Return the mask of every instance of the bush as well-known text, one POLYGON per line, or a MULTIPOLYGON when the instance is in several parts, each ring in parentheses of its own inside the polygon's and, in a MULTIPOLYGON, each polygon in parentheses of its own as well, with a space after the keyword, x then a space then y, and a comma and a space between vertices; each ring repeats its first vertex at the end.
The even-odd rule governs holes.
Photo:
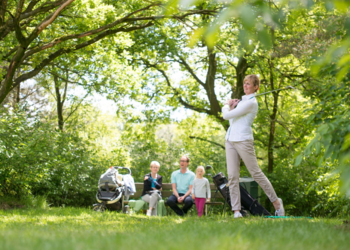
POLYGON ((328 176, 327 173, 332 171, 336 168, 330 165, 323 167, 312 166, 313 158, 309 162, 305 162, 305 165, 294 166, 292 163, 288 164, 287 161, 282 164, 277 166, 273 174, 269 174, 268 176, 276 191, 278 196, 282 198, 284 203, 285 208, 288 215, 300 216, 325 217, 345 216, 349 213, 350 207, 350 200, 341 195, 339 191, 339 176, 328 176))
POLYGON ((48 203, 56 206, 62 204, 81 206, 84 205, 90 205, 94 200, 98 178, 105 168, 103 167, 104 162, 98 159, 94 158, 94 152, 88 149, 88 142, 83 140, 76 135, 72 133, 57 131, 51 124, 41 120, 37 117, 31 117, 27 118, 26 112, 22 111, 2 113, 0 117, 1 121, 0 128, 0 196, 15 197, 19 200, 31 195, 40 196, 46 196, 48 203))

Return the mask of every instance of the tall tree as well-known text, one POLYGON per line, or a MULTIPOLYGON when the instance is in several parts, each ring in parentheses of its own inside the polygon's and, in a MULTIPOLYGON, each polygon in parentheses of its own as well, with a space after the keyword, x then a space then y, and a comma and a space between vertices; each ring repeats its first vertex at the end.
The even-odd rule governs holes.
POLYGON ((36 77, 37 83, 45 88, 52 96, 55 99, 56 107, 57 120, 58 130, 63 131, 66 122, 78 109, 85 100, 85 99, 92 91, 87 89, 83 95, 77 96, 77 92, 75 95, 71 93, 77 86, 82 85, 84 81, 79 74, 80 73, 70 69, 69 67, 70 61, 64 63, 62 62, 53 64, 44 76, 36 77))
POLYGON ((222 36, 222 43, 212 49, 204 40, 200 41, 192 48, 188 46, 188 40, 195 28, 207 21, 200 17, 191 17, 182 21, 167 22, 148 28, 144 31, 135 32, 138 38, 134 45, 131 48, 131 53, 133 57, 131 64, 137 63, 145 69, 145 79, 141 89, 135 90, 136 93, 145 95, 143 101, 147 106, 151 97, 155 105, 166 98, 166 103, 173 108, 182 107, 211 116, 223 125, 224 128, 228 129, 228 123, 223 119, 221 114, 222 102, 230 97, 239 98, 243 95, 243 80, 247 71, 254 64, 249 64, 249 52, 242 53, 237 37, 231 34, 237 28, 237 24, 231 23, 222 36), (147 52, 147 48, 152 48, 153 50, 147 52), (163 98, 155 98, 155 96, 163 96, 163 98), (226 38, 230 42, 225 41, 226 38))
MULTIPOLYGON (((291 85, 298 88, 305 86, 312 85, 315 81, 305 67, 309 59, 303 52, 309 51, 313 44, 318 46, 323 43, 330 44, 321 28, 317 29, 319 19, 328 14, 323 8, 317 8, 311 16, 306 9, 297 11, 283 10, 288 19, 264 26, 271 42, 269 47, 261 41, 261 37, 242 32, 241 26, 247 21, 240 18, 232 18, 222 26, 218 35, 215 46, 210 46, 204 39, 198 39, 191 49, 187 44, 194 30, 212 20, 192 17, 176 25, 172 22, 146 28, 147 35, 142 31, 135 32, 139 38, 133 47, 132 53, 134 57, 132 63, 138 62, 148 70, 142 89, 134 92, 146 94, 143 101, 147 106, 151 99, 153 104, 167 104, 175 108, 182 107, 212 116, 226 128, 228 124, 221 118, 221 104, 228 97, 227 93, 231 90, 231 98, 237 98, 241 96, 244 76, 251 73, 260 74, 262 81, 261 89, 266 91, 275 90, 291 85), (321 42, 313 41, 312 38, 321 39, 321 42), (146 47, 155 49, 147 52, 146 47), (245 38, 249 40, 248 44, 244 42, 245 38), (312 35, 316 29, 317 35, 312 35), (165 81, 160 81, 159 76, 165 81)), ((260 129, 257 138, 267 150, 267 168, 269 173, 273 172, 276 158, 275 149, 283 147, 290 149, 305 141, 304 136, 310 132, 310 126, 301 123, 299 118, 295 118, 281 109, 289 102, 301 93, 291 93, 284 97, 283 92, 276 91, 267 97, 263 98, 262 112, 268 119, 258 120, 260 129), (302 127, 298 128, 291 124, 291 120, 302 127), (263 134, 267 123, 270 129, 263 134)), ((271 16, 278 17, 281 9, 270 1, 268 5, 271 16)), ((252 25, 248 31, 259 34, 259 28, 252 25)), ((256 6, 252 9, 254 16, 262 11, 256 6)), ((257 16, 257 24, 261 17, 257 16)), ((333 29, 335 35, 338 29, 333 29)))
POLYGON ((174 18, 180 20, 190 15, 216 13, 211 10, 199 10, 178 12, 171 15, 163 15, 163 2, 138 1, 132 0, 126 2, 100 0, 92 1, 58 0, 53 2, 48 0, 24 0, 12 1, 4 0, 1 5, 0 20, 0 41, 1 45, 0 62, 2 68, 0 76, 0 103, 2 103, 11 90, 17 87, 20 83, 37 75, 47 66, 60 56, 78 51, 105 38, 120 33, 129 32, 152 26, 158 20, 162 18, 174 18), (20 69, 21 74, 16 77, 15 73, 20 69))

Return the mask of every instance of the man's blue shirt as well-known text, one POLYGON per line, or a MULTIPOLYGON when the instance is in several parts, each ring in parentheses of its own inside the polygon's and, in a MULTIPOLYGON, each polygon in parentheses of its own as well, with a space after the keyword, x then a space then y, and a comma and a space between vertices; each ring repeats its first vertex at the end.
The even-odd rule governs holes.
POLYGON ((195 174, 191 171, 187 169, 187 170, 184 174, 179 170, 174 171, 171 176, 171 183, 175 183, 176 184, 176 188, 178 193, 182 193, 184 194, 189 190, 189 186, 192 185, 193 185, 193 181, 195 177, 195 174))

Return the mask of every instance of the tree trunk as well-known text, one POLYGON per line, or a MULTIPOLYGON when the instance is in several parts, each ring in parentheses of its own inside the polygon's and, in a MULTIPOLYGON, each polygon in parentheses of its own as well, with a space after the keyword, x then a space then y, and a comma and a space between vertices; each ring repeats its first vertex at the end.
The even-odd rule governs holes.
POLYGON ((19 104, 20 102, 20 82, 17 86, 16 97, 16 104, 19 104))
POLYGON ((249 67, 246 59, 242 56, 241 58, 240 56, 236 69, 236 73, 237 77, 236 86, 234 87, 232 87, 232 96, 231 94, 232 99, 242 99, 240 98, 244 95, 243 82, 246 75, 246 72, 249 67))
POLYGON ((278 107, 278 96, 279 96, 278 92, 274 92, 273 95, 273 97, 274 101, 272 114, 270 116, 271 120, 270 127, 269 141, 268 146, 268 173, 272 173, 273 172, 274 160, 273 153, 274 149, 275 133, 276 122, 276 118, 278 107))
POLYGON ((13 85, 13 78, 18 67, 19 63, 23 56, 26 49, 21 47, 17 49, 17 52, 10 64, 6 74, 0 85, 0 103, 2 103, 10 92, 13 86, 14 87, 18 87, 15 85, 13 85))
POLYGON ((60 87, 58 81, 58 77, 56 76, 54 76, 54 80, 56 96, 57 107, 58 123, 58 127, 60 131, 63 131, 64 126, 63 111, 63 105, 64 99, 62 102, 61 99, 60 87))
MULTIPOLYGON (((278 102, 279 92, 277 91, 278 92, 273 92, 273 108, 272 113, 270 116, 271 121, 270 126, 269 142, 268 147, 268 173, 272 173, 273 172, 274 162, 273 151, 274 153, 275 130, 276 126, 276 118, 278 107, 278 102)), ((274 65, 273 58, 272 56, 271 62, 269 59, 270 73, 270 80, 271 90, 274 90, 274 76, 273 71, 274 65)), ((275 51, 275 33, 274 28, 272 25, 270 30, 271 34, 271 37, 273 50, 275 51)), ((272 4, 270 0, 269 1, 269 5, 271 11, 271 6, 272 4)))
POLYGON ((208 63, 209 65, 205 84, 206 90, 210 105, 210 109, 213 115, 216 115, 221 112, 221 107, 217 99, 217 97, 215 91, 215 83, 217 67, 216 54, 215 52, 214 54, 212 49, 208 48, 208 59, 209 57, 208 63))
MULTIPOLYGON (((277 91, 278 92, 273 92, 273 108, 272 113, 270 116, 271 121, 270 124, 269 142, 268 145, 268 173, 272 173, 273 172, 274 160, 273 154, 274 150, 275 132, 276 122, 276 118, 278 107, 278 102, 279 92, 277 91)), ((273 62, 270 62, 270 82, 271 90, 274 90, 274 83, 273 66, 273 62)))
POLYGON ((20 85, 19 83, 13 91, 12 104, 13 107, 17 107, 15 106, 18 105, 20 101, 20 85))

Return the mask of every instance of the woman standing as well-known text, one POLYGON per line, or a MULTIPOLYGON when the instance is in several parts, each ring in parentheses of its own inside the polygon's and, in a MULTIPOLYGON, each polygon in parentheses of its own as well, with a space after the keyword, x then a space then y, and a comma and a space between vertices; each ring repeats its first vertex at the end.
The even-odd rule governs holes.
POLYGON ((244 92, 246 95, 242 97, 242 100, 234 99, 227 101, 222 109, 223 117, 225 120, 229 120, 230 124, 225 139, 228 181, 230 192, 231 204, 235 219, 243 216, 240 212, 241 208, 239 185, 240 160, 242 159, 251 175, 264 191, 276 209, 275 216, 284 216, 284 211, 282 199, 278 198, 270 182, 259 167, 255 153, 253 133, 251 126, 258 112, 258 104, 254 93, 259 89, 260 81, 257 75, 247 75, 244 80, 244 92))
POLYGON ((149 208, 147 211, 147 216, 156 216, 157 214, 157 206, 158 202, 161 198, 161 193, 160 193, 162 186, 162 176, 158 174, 159 168, 160 168, 160 164, 156 161, 152 161, 150 165, 150 167, 151 173, 145 175, 144 180, 144 188, 142 194, 142 200, 148 203, 149 203, 149 208))

